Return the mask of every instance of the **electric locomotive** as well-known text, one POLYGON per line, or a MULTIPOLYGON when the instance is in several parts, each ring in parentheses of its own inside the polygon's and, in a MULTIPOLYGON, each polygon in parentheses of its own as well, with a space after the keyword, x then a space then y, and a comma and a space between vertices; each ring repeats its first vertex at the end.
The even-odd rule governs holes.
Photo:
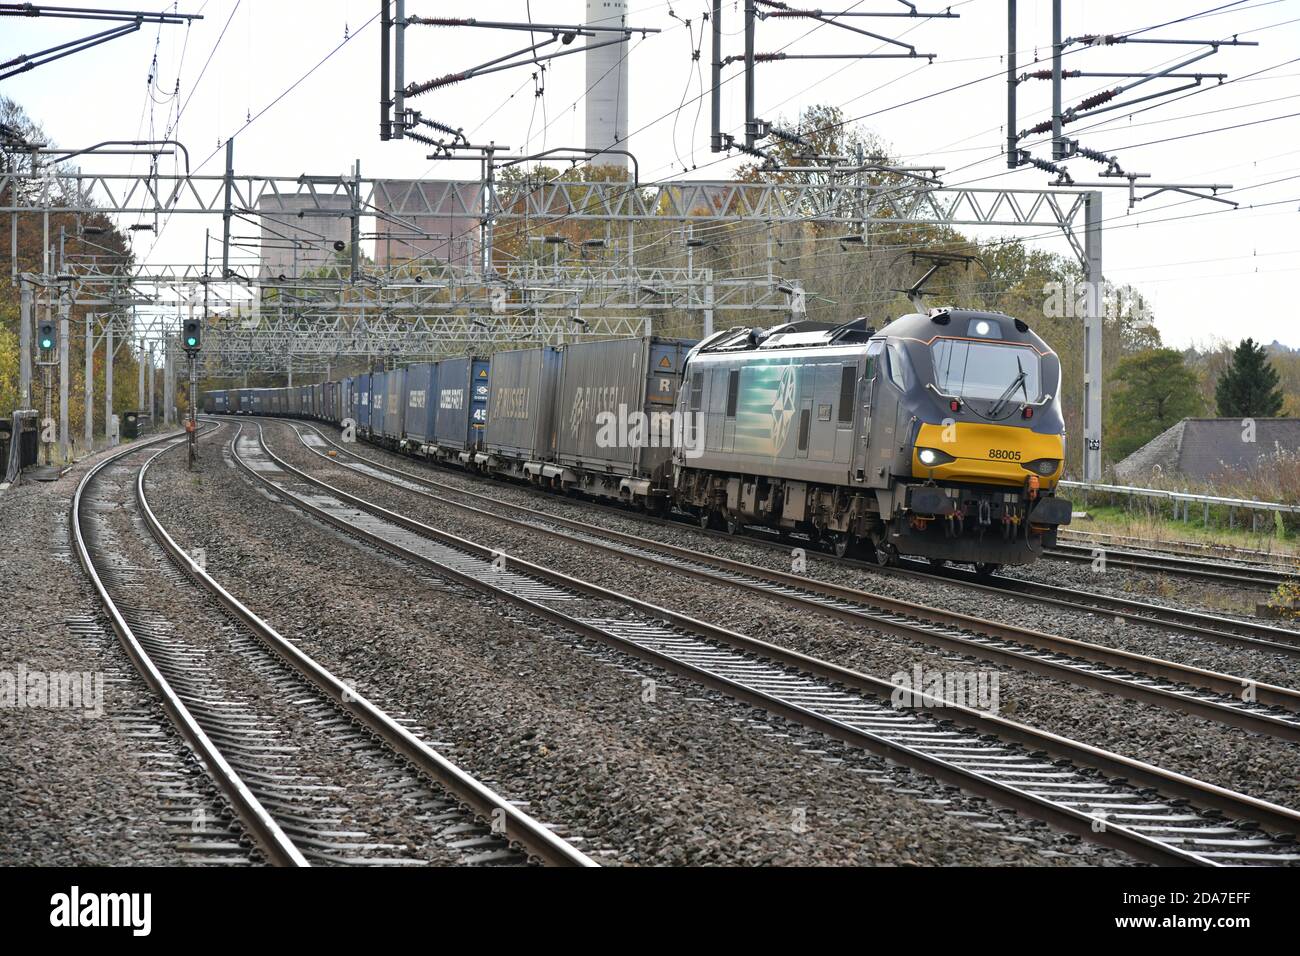
POLYGON ((871 549, 883 565, 903 555, 972 563, 982 573, 1035 560, 1071 516, 1071 503, 1055 495, 1065 456, 1064 424, 1060 406, 1060 363, 1055 353, 1021 320, 1005 314, 954 309, 902 316, 877 332, 862 318, 841 326, 802 321, 767 330, 731 329, 697 344, 686 360, 678 407, 685 428, 674 452, 674 499, 706 525, 732 529, 751 524, 804 532, 842 555, 856 548, 871 549))

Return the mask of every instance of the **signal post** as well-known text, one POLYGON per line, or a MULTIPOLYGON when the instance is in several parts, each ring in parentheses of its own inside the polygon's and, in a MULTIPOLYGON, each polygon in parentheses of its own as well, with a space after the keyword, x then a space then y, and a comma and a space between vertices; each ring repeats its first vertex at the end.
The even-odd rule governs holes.
POLYGON ((196 458, 196 367, 198 354, 201 348, 202 330, 203 324, 201 319, 190 318, 183 321, 182 338, 182 345, 187 357, 189 409, 185 427, 188 438, 188 466, 192 471, 196 458))
POLYGON ((48 466, 53 464, 54 422, 52 412, 52 383, 53 369, 60 362, 57 354, 59 345, 58 324, 52 319, 47 317, 39 321, 37 339, 38 351, 37 364, 42 368, 43 400, 43 413, 40 423, 40 430, 43 464, 48 466))

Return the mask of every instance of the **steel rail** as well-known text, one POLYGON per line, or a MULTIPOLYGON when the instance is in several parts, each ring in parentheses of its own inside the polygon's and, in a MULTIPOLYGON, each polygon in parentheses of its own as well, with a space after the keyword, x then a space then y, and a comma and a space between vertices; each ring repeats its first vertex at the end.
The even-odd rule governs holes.
POLYGON ((211 595, 281 659, 351 717, 440 786, 492 825, 494 833, 518 844, 548 865, 593 867, 598 864, 542 824, 434 750, 382 710, 288 640, 236 598, 189 557, 158 520, 145 497, 145 478, 152 458, 137 474, 136 490, 143 517, 151 533, 178 568, 211 595))
MULTIPOLYGON (((1300 579, 1295 575, 1268 569, 1259 569, 1225 564, 1216 567, 1201 561, 1169 555, 1149 555, 1136 552, 1102 548, 1102 558, 1108 565, 1156 573, 1167 573, 1254 588, 1274 588, 1284 583, 1293 583, 1300 579)), ((1047 557, 1077 563, 1091 563, 1098 559, 1095 549, 1066 543, 1059 543, 1043 552, 1047 557)))
MULTIPOLYGON (((1171 607, 1093 591, 1085 591, 1014 577, 982 578, 973 573, 949 568, 938 570, 903 566, 893 569, 898 574, 924 580, 941 580, 988 592, 1021 597, 1052 606, 1112 614, 1118 618, 1149 625, 1157 624, 1222 643, 1262 649, 1292 657, 1300 657, 1300 632, 1265 624, 1217 616, 1203 612, 1171 607), (1226 628, 1237 628, 1250 633, 1237 633, 1226 628)), ((851 560, 845 563, 871 568, 876 566, 868 562, 851 560)))
MULTIPOLYGON (((1094 613, 1103 610, 1116 618, 1149 626, 1157 624, 1221 644, 1264 650, 1300 659, 1300 631, 1109 595, 1093 591, 1082 591, 1019 578, 981 576, 951 568, 938 569, 907 558, 902 564, 883 567, 873 561, 844 557, 835 560, 841 565, 921 580, 937 580, 978 591, 1002 595, 1013 594, 1028 600, 1077 612, 1094 613), (1243 633, 1223 628, 1236 628, 1243 633)), ((676 528, 685 522, 680 518, 652 516, 593 500, 585 502, 591 507, 649 524, 676 528)), ((786 552, 791 543, 774 541, 770 536, 746 534, 743 540, 757 547, 786 552)), ((691 522, 692 531, 722 540, 732 540, 733 534, 702 528, 691 522)), ((474 480, 475 475, 454 467, 455 472, 474 480)), ((273 421, 284 421, 272 416, 258 416, 273 421)), ((539 489, 528 488, 531 493, 546 494, 539 489)), ((358 456, 370 463, 374 459, 358 456)))
POLYGON ((1107 542, 1114 543, 1117 548, 1180 557, 1201 559, 1205 564, 1214 558, 1229 562, 1228 567, 1244 567, 1251 570, 1277 571, 1286 574, 1296 574, 1295 570, 1300 564, 1300 556, 1281 551, 1272 551, 1180 539, 1157 540, 1136 535, 1082 530, 1072 526, 1058 531, 1058 540, 1076 546, 1108 547, 1107 542))
MULTIPOLYGON (((901 637, 1002 663, 1041 675, 1104 690, 1135 700, 1182 711, 1242 729, 1300 743, 1300 721, 1239 708, 1236 704, 1196 697, 1184 691, 1145 684, 1130 677, 1100 673, 981 641, 879 616, 861 606, 944 626, 975 631, 996 638, 1098 664, 1146 673, 1232 697, 1250 690, 1261 705, 1300 712, 1300 691, 1091 643, 936 608, 758 566, 580 522, 463 489, 457 489, 406 471, 361 458, 369 466, 429 487, 437 487, 588 534, 602 536, 679 560, 642 554, 498 514, 419 489, 404 489, 444 505, 585 547, 596 548, 639 563, 721 585, 742 588, 793 607, 868 626, 901 637), (853 608, 772 589, 772 584, 860 606, 853 608), (707 564, 732 573, 725 575, 706 569, 707 564)), ((332 459, 303 442, 294 425, 302 446, 328 462, 332 459)), ((359 457, 332 442, 345 455, 359 457)), ((317 428, 307 425, 328 442, 317 428)))
MULTIPOLYGON (((887 739, 647 647, 420 554, 357 525, 296 494, 251 465, 237 453, 237 439, 231 443, 232 456, 245 473, 300 510, 367 543, 434 570, 438 575, 521 607, 542 618, 737 699, 1001 803, 1091 840, 1157 863, 1219 865, 1217 861, 1122 825, 1096 826, 1097 817, 887 739)), ((1223 811, 1276 832, 1300 834, 1300 812, 1292 809, 948 701, 926 693, 917 693, 925 709, 941 708, 941 719, 963 724, 970 730, 1009 741, 1189 802, 1223 811)), ((876 698, 888 699, 902 688, 890 682, 719 627, 509 555, 510 568, 572 592, 624 605, 703 639, 876 698)), ((353 509, 487 561, 502 557, 500 552, 393 512, 309 475, 279 458, 267 447, 258 424, 257 447, 282 473, 323 491, 353 509)))
MULTIPOLYGON (((85 474, 75 491, 69 514, 70 530, 78 560, 97 593, 120 643, 145 681, 158 697, 163 708, 181 735, 199 756, 213 781, 225 795, 235 813, 274 865, 306 867, 310 864, 225 758, 149 656, 121 612, 97 570, 88 544, 81 529, 82 503, 90 486, 103 470, 150 446, 184 437, 184 432, 175 432, 132 445, 106 458, 85 474)), ((153 458, 168 450, 163 447, 153 458)))
MULTIPOLYGON (((1103 610, 1117 618, 1149 626, 1157 624, 1218 643, 1273 652, 1300 659, 1300 631, 1125 598, 1093 591, 1084 591, 1013 577, 985 577, 951 568, 939 570, 908 559, 901 565, 882 567, 875 562, 846 557, 835 560, 841 565, 921 580, 938 580, 987 593, 1013 594, 1035 602, 1068 610, 1092 613, 1103 610), (1246 633, 1223 629, 1235 628, 1246 633)), ((642 522, 667 527, 680 527, 684 521, 670 517, 655 517, 590 499, 588 506, 642 522)), ((789 551, 790 543, 774 541, 768 536, 748 534, 743 539, 748 543, 771 550, 789 551)), ((693 532, 723 540, 733 539, 732 534, 699 527, 691 522, 693 532)), ((475 476, 460 469, 452 470, 473 480, 475 476)), ((545 494, 542 490, 529 488, 532 493, 545 494)), ((358 456, 369 463, 374 459, 358 456)))

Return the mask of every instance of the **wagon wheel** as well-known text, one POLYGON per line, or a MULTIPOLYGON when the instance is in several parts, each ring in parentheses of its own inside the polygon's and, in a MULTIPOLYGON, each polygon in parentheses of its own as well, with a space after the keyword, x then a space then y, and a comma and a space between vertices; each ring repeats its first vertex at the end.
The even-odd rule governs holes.
POLYGON ((991 577, 1000 569, 1001 565, 997 563, 989 562, 975 562, 974 567, 975 572, 979 577, 986 578, 991 577))

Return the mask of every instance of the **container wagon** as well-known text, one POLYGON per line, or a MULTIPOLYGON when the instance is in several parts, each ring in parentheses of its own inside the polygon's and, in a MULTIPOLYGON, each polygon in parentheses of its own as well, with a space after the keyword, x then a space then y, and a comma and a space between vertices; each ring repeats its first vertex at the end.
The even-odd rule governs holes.
POLYGON ((401 445, 403 449, 425 456, 431 454, 434 440, 434 428, 437 405, 437 363, 420 363, 407 367, 404 388, 404 437, 401 445))
POLYGON ((435 441, 437 457, 475 465, 487 421, 487 410, 489 394, 489 360, 468 357, 441 360, 438 364, 438 407, 435 420, 435 441))
POLYGON ((559 348, 548 346, 494 353, 491 360, 488 411, 489 426, 485 431, 483 445, 487 470, 539 484, 557 484, 563 470, 554 464, 557 414, 556 395, 564 352, 559 348))
POLYGON ((677 339, 646 337, 569 345, 565 348, 556 395, 557 410, 555 464, 560 467, 558 485, 594 496, 610 497, 660 510, 669 507, 673 485, 672 443, 674 439, 673 416, 685 360, 694 342, 677 339))

